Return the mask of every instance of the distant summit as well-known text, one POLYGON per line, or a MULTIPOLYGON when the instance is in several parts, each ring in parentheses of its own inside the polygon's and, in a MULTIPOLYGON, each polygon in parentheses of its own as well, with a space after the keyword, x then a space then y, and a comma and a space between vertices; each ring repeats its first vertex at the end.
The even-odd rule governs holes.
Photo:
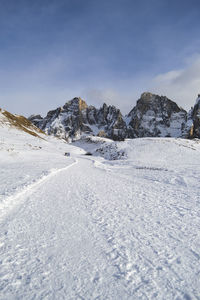
POLYGON ((155 95, 148 92, 144 92, 141 96, 136 105, 130 112, 128 115, 128 120, 129 136, 132 137, 181 137, 185 124, 186 120, 187 112, 181 108, 174 102, 164 96, 155 95))
POLYGON ((186 126, 185 125, 185 130, 184 134, 186 138, 200 138, 200 94, 199 94, 196 100, 194 107, 188 112, 186 126))
POLYGON ((153 101, 156 95, 153 94, 149 92, 144 92, 143 94, 142 92, 140 99, 143 101, 153 101))
POLYGON ((174 102, 165 96, 161 96, 148 92, 144 92, 138 100, 136 106, 124 117, 119 109, 114 106, 109 106, 105 103, 98 109, 93 106, 88 106, 86 102, 79 97, 76 97, 54 110, 49 111, 44 119, 39 115, 33 115, 28 118, 35 125, 47 133, 69 140, 77 140, 83 135, 91 135, 105 137, 115 140, 123 140, 126 138, 149 137, 173 137, 200 138, 200 98, 199 96, 193 109, 188 113, 174 102))
POLYGON ((107 137, 113 139, 120 140, 124 139, 127 135, 126 130, 126 124, 119 109, 113 106, 108 106, 104 103, 100 109, 97 109, 93 106, 88 106, 84 100, 83 101, 80 97, 76 97, 71 100, 65 103, 63 107, 59 107, 56 109, 48 112, 46 117, 42 118, 40 115, 32 116, 28 119, 33 123, 48 134, 52 134, 68 140, 72 139, 73 140, 79 139, 82 134, 89 134, 102 136, 107 137))

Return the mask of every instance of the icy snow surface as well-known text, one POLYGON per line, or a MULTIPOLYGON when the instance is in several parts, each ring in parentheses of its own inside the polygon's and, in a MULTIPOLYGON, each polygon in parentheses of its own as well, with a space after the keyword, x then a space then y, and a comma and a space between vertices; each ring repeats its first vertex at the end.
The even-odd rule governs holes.
POLYGON ((177 139, 138 139, 115 143, 103 139, 101 143, 89 143, 88 149, 85 142, 79 142, 79 148, 83 144, 84 150, 53 138, 40 139, 12 130, 0 127, 0 189, 1 193, 0 204, 0 300, 25 299, 175 299, 200 299, 200 199, 199 190, 200 164, 199 160, 200 150, 200 142, 177 139), (87 149, 97 154, 112 158, 113 152, 124 153, 121 159, 107 160, 99 156, 85 156, 87 149), (65 157, 63 152, 71 152, 71 157, 65 157), (98 147, 103 150, 95 152, 98 147))

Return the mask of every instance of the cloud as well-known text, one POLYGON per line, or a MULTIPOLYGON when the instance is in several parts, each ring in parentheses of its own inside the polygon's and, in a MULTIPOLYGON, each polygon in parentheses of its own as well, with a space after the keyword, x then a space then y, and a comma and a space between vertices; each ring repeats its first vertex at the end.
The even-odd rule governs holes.
POLYGON ((179 69, 175 69, 165 73, 161 73, 154 77, 147 77, 143 76, 143 78, 138 77, 132 78, 122 81, 116 81, 114 86, 112 82, 112 88, 104 88, 84 90, 81 94, 89 104, 98 105, 102 105, 104 101, 108 104, 113 105, 121 109, 123 114, 127 114, 133 107, 136 103, 136 100, 139 99, 141 93, 145 91, 149 91, 156 94, 166 96, 188 111, 195 103, 197 96, 200 92, 200 55, 196 54, 186 59, 183 68, 179 69))
POLYGON ((150 90, 155 93, 165 95, 170 98, 185 109, 187 110, 194 105, 197 96, 200 92, 200 55, 195 57, 188 59, 186 63, 184 68, 170 71, 169 72, 157 75, 152 81, 149 86, 150 90))

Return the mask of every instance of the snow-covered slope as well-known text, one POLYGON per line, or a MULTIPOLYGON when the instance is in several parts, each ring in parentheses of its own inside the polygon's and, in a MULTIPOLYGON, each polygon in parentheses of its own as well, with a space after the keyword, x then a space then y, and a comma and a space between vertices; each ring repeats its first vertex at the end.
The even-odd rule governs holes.
POLYGON ((39 299, 126 299, 183 299, 199 299, 200 291, 200 233, 200 206, 199 189, 200 167, 199 159, 200 147, 198 140, 187 140, 168 138, 152 138, 128 140, 124 142, 113 142, 106 139, 94 138, 70 145, 53 137, 38 138, 17 129, 3 127, 0 131, 0 181, 1 185, 0 214, 0 299, 39 299), (87 150, 99 155, 98 149, 102 149, 101 154, 113 159, 113 153, 124 153, 124 155, 116 155, 117 160, 107 160, 100 156, 87 156, 83 155, 87 150), (71 152, 71 157, 65 157, 63 152, 71 152))
POLYGON ((11 114, 11 113, 5 110, 2 110, 0 107, 0 128, 13 128, 18 130, 19 131, 24 132, 35 137, 42 137, 42 136, 44 133, 37 127, 32 124, 32 122, 31 122, 23 116, 11 114))
MULTIPOLYGON (((44 134, 36 127, 25 118, 21 116, 16 116, 4 111, 0 111, 0 168, 1 172, 0 189, 0 209, 3 209, 3 206, 8 198, 17 192, 21 191, 24 187, 34 183, 51 173, 70 164, 73 160, 64 156, 65 152, 69 152, 75 148, 71 146, 64 141, 44 134)), ((79 154, 82 151, 76 148, 79 154)))

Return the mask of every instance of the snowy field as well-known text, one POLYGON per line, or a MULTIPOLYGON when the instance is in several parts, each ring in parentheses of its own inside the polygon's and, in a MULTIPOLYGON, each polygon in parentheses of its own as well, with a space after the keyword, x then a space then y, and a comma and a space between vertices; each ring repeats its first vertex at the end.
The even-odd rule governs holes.
POLYGON ((0 281, 0 300, 25 299, 145 299, 172 299, 181 300, 200 299, 200 196, 199 189, 200 167, 200 142, 168 138, 126 140, 118 143, 96 138, 69 144, 57 139, 44 136, 42 140, 13 129, 0 128, 0 281), (64 152, 71 152, 71 157, 65 157, 64 152), (84 155, 85 151, 92 152, 92 156, 84 155))

